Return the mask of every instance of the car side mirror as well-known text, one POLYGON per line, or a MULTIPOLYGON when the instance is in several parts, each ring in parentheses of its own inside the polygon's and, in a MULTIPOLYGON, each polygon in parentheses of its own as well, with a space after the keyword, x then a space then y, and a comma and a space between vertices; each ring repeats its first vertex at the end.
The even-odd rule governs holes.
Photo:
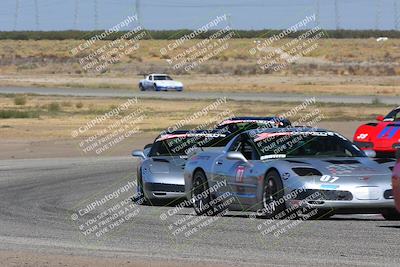
POLYGON ((237 160, 242 161, 247 163, 248 161, 242 153, 237 151, 231 151, 227 153, 226 158, 229 160, 237 160))
POLYGON ((372 158, 376 157, 376 152, 373 150, 364 150, 364 154, 365 153, 367 157, 372 158))
POLYGON ((143 151, 141 150, 133 150, 131 154, 133 157, 138 157, 142 159, 146 159, 146 157, 143 151))
POLYGON ((380 115, 376 117, 376 120, 379 121, 383 121, 384 120, 384 116, 380 115))

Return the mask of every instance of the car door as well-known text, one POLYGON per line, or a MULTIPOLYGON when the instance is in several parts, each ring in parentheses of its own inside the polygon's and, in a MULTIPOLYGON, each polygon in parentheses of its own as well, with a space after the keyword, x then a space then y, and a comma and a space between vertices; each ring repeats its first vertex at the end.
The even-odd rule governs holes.
POLYGON ((145 83, 145 88, 147 89, 151 89, 152 87, 152 85, 153 75, 150 75, 146 78, 145 83))
POLYGON ((256 198, 258 179, 254 168, 257 155, 256 151, 252 143, 243 138, 238 147, 231 151, 238 151, 242 153, 248 161, 247 162, 236 160, 232 163, 232 167, 228 171, 226 178, 231 189, 233 194, 235 194, 239 204, 243 205, 242 209, 246 208, 243 206, 254 204, 254 201, 256 198))
MULTIPOLYGON (((239 160, 235 160, 227 159, 226 153, 221 154, 215 159, 211 178, 213 183, 217 183, 223 181, 227 184, 224 188, 220 188, 218 194, 220 195, 229 192, 235 199, 234 204, 246 204, 254 202, 253 197, 255 197, 256 185, 254 181, 253 169, 250 163, 239 160)), ((246 135, 242 134, 235 138, 235 139, 227 150, 227 152, 232 151, 239 151, 245 147, 249 148, 250 143, 245 141, 246 135)))

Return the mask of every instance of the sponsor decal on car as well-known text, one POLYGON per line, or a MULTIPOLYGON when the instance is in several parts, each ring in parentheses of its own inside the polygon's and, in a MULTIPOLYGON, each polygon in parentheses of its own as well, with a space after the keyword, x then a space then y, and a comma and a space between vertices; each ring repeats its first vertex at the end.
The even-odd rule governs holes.
POLYGON ((363 133, 359 134, 356 138, 359 140, 363 140, 367 138, 368 136, 368 134, 366 133, 363 133))

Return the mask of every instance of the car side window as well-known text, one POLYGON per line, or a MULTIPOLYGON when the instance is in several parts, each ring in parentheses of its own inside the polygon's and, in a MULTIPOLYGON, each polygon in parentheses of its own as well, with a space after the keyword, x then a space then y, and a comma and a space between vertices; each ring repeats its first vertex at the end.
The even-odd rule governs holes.
POLYGON ((229 149, 229 151, 236 151, 240 152, 244 155, 246 159, 250 160, 254 160, 258 159, 258 154, 254 147, 252 143, 248 140, 247 135, 243 134, 236 139, 229 149))
POLYGON ((399 121, 400 119, 400 110, 397 110, 399 111, 395 114, 394 119, 394 121, 399 121))
POLYGON ((242 140, 242 136, 238 136, 234 141, 228 150, 229 151, 239 151, 240 145, 241 147, 242 140))
POLYGON ((245 142, 242 142, 240 147, 239 150, 245 157, 245 158, 249 160, 253 160, 257 159, 257 153, 252 144, 248 141, 243 141, 245 142))
POLYGON ((151 74, 149 77, 149 80, 153 80, 153 76, 151 74))

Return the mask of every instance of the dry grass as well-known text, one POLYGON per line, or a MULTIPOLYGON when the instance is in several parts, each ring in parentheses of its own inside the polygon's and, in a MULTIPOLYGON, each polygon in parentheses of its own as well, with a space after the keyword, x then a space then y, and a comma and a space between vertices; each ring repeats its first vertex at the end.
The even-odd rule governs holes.
MULTIPOLYGON (((71 131, 78 129, 97 116, 105 113, 125 102, 127 99, 118 99, 71 97, 39 96, 27 96, 27 102, 25 106, 16 106, 13 101, 13 96, 0 96, 0 110, 36 111, 40 114, 39 118, 13 119, 0 119, 0 126, 3 139, 22 139, 28 137, 32 139, 66 139, 71 138, 71 131), (59 109, 54 113, 48 106, 59 104, 59 109), (63 105, 67 100, 69 105, 63 105)), ((142 132, 156 133, 174 125, 181 120, 189 117, 213 102, 211 101, 178 101, 145 99, 132 106, 121 115, 126 115, 138 108, 142 109, 147 117, 137 125, 142 132)), ((282 114, 293 108, 296 103, 268 103, 268 110, 266 110, 266 103, 260 102, 245 102, 230 101, 221 105, 215 110, 211 110, 207 115, 188 121, 183 128, 192 128, 211 119, 216 119, 221 112, 228 111, 233 115, 238 116, 250 115, 259 116, 282 114)), ((386 114, 392 107, 383 105, 367 105, 362 109, 354 109, 353 105, 324 104, 312 106, 289 119, 294 121, 317 108, 324 117, 323 121, 364 120, 372 119, 379 114, 386 114)), ((115 123, 120 117, 115 117, 106 121, 97 127, 91 129, 83 136, 90 136, 100 129, 115 123)))
MULTIPOLYGON (((318 40, 318 48, 305 56, 325 59, 334 62, 399 62, 400 58, 400 39, 392 39, 385 42, 377 42, 374 38, 368 39, 324 39, 318 40)), ((26 41, 24 40, 17 41, 13 40, 2 40, 0 43, 0 57, 5 58, 13 57, 14 59, 27 58, 52 58, 55 60, 65 60, 71 58, 70 50, 83 42, 79 40, 66 40, 62 41, 44 40, 37 41, 31 40, 26 41)), ((148 62, 157 62, 163 58, 166 59, 159 52, 162 47, 166 47, 171 41, 167 40, 142 40, 140 43, 140 49, 136 50, 134 54, 127 55, 122 58, 122 62, 128 62, 139 59, 148 62)), ((253 61, 254 58, 248 52, 254 45, 254 39, 233 39, 229 41, 229 48, 216 56, 216 60, 221 61, 229 61, 248 60, 253 61)), ((188 40, 174 52, 178 53, 196 44, 200 40, 188 40)), ((108 41, 97 41, 91 48, 95 50, 108 43, 108 41)), ((276 48, 290 41, 290 39, 284 39, 273 43, 276 48)), ((89 51, 84 53, 79 56, 86 56, 89 51)))
MULTIPOLYGON (((181 75, 173 76, 174 78, 183 82, 185 86, 185 91, 202 92, 246 92, 269 93, 323 94, 358 95, 400 95, 400 76, 383 76, 379 77, 369 76, 340 76, 336 75, 312 76, 255 75, 247 76, 220 75, 181 75)), ((125 77, 94 76, 41 75, 0 75, 0 86, 41 87, 58 88, 56 87, 79 88, 126 89, 138 90, 138 81, 142 76, 132 75, 125 77)))
MULTIPOLYGON (((363 95, 361 94, 376 95, 400 95, 400 40, 396 39, 378 43, 373 39, 323 39, 318 41, 318 48, 310 53, 302 60, 278 72, 264 73, 257 64, 257 59, 248 52, 254 44, 254 39, 233 39, 229 41, 229 48, 188 73, 181 70, 174 71, 165 60, 193 45, 199 40, 188 41, 170 55, 162 56, 159 51, 171 41, 165 40, 144 40, 140 42, 140 48, 131 54, 122 56, 121 60, 102 73, 83 70, 78 60, 89 53, 89 51, 73 58, 69 51, 83 42, 78 40, 50 41, 46 40, 38 41, 22 41, 4 40, 0 41, 0 86, 17 86, 95 88, 126 88, 137 89, 137 84, 140 77, 136 74, 151 72, 164 72, 171 73, 178 79, 183 81, 188 91, 257 92, 318 93, 363 95)), ((93 45, 92 49, 99 48, 109 42, 99 41, 93 45)), ((277 47, 290 40, 281 40, 275 43, 277 47)))

